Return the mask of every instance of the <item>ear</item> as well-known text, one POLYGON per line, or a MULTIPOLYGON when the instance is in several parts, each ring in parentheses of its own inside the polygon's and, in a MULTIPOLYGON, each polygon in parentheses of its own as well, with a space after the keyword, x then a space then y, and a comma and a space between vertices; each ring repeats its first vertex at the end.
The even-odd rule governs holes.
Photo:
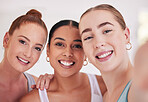
POLYGON ((8 42, 10 38, 10 36, 8 32, 6 32, 5 36, 4 34, 3 42, 3 46, 5 49, 8 45, 8 42))
POLYGON ((47 43, 46 52, 48 58, 49 56, 49 51, 50 49, 48 44, 47 43))
POLYGON ((125 38, 126 41, 126 44, 130 42, 130 31, 128 27, 126 27, 124 31, 125 33, 124 32, 125 35, 126 40, 125 38))

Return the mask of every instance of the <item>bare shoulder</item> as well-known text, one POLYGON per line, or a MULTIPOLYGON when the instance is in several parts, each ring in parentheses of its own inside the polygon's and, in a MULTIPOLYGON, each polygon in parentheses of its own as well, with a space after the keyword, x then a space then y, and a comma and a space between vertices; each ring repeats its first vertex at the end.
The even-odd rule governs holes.
POLYGON ((31 91, 27 94, 21 98, 19 102, 40 102, 40 99, 39 94, 37 89, 35 89, 31 91))
POLYGON ((102 77, 103 76, 96 75, 97 80, 101 90, 102 95, 104 95, 104 94, 107 90, 106 86, 102 77))

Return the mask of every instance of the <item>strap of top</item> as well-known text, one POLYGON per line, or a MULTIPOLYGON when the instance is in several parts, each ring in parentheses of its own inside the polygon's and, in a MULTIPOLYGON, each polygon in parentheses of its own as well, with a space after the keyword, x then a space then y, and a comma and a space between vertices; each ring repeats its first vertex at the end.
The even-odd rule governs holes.
POLYGON ((87 74, 89 79, 91 90, 91 102, 103 102, 103 98, 101 92, 98 82, 96 76, 91 74, 87 74))
POLYGON ((131 81, 129 81, 125 87, 119 98, 117 102, 128 102, 128 94, 131 83, 131 81))
POLYGON ((39 88, 39 94, 41 102, 49 102, 49 101, 45 87, 44 90, 40 90, 39 88))
POLYGON ((32 77, 33 76, 27 73, 24 73, 24 75, 27 79, 28 88, 28 92, 30 92, 32 90, 31 86, 36 84, 34 78, 32 77))

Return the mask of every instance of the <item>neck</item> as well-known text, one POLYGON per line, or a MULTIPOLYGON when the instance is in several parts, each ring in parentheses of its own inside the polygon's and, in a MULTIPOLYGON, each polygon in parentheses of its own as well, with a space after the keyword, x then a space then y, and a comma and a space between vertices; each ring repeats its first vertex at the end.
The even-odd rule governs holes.
POLYGON ((82 82, 81 78, 82 79, 84 79, 80 77, 82 77, 82 74, 79 72, 73 75, 66 77, 62 77, 55 72, 55 74, 54 81, 55 79, 58 86, 58 90, 67 91, 68 92, 73 90, 81 86, 82 82))
POLYGON ((111 98, 114 92, 115 93, 117 94, 115 95, 120 95, 122 91, 128 82, 132 79, 133 73, 133 68, 130 62, 129 60, 128 65, 124 65, 120 66, 111 72, 104 72, 103 71, 102 76, 106 85, 108 91, 107 92, 108 97, 109 97, 111 98))
POLYGON ((14 68, 8 63, 9 62, 3 59, 1 63, 0 64, 0 81, 4 82, 2 83, 7 83, 8 84, 9 83, 18 81, 18 80, 22 74, 22 73, 15 70, 15 68, 14 68))

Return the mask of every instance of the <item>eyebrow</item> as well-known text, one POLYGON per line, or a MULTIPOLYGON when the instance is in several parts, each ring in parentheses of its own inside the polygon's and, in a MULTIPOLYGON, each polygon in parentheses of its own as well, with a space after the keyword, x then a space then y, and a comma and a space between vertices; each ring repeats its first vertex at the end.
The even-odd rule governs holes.
POLYGON ((29 41, 30 43, 30 40, 26 37, 22 35, 21 35, 17 37, 22 37, 29 41))
MULTIPOLYGON (((108 24, 114 26, 112 23, 108 22, 105 22, 100 24, 96 27, 99 28, 100 28, 108 24)), ((81 34, 82 36, 82 34, 93 30, 91 28, 87 28, 83 30, 81 34)))
POLYGON ((80 35, 82 35, 82 34, 93 30, 90 28, 86 28, 85 31, 84 29, 80 35))
MULTIPOLYGON (((61 40, 65 41, 66 40, 60 37, 57 37, 53 40, 58 40, 56 39, 61 40)), ((79 39, 75 39, 77 40, 72 40, 75 42, 83 42, 79 39)))
POLYGON ((103 22, 105 23, 100 23, 102 24, 98 25, 98 28, 102 27, 108 24, 114 26, 112 23, 108 22, 103 22))
MULTIPOLYGON (((26 39, 26 40, 30 42, 30 40, 26 37, 22 35, 21 35, 17 37, 22 37, 26 39)), ((43 45, 41 44, 35 44, 40 46, 43 47, 43 45)))
POLYGON ((35 44, 38 45, 42 47, 44 46, 41 44, 35 44))
POLYGON ((65 41, 65 39, 58 37, 57 36, 54 40, 58 39, 61 40, 65 41))
POLYGON ((74 42, 83 42, 79 39, 75 39, 77 40, 74 40, 74 42))

